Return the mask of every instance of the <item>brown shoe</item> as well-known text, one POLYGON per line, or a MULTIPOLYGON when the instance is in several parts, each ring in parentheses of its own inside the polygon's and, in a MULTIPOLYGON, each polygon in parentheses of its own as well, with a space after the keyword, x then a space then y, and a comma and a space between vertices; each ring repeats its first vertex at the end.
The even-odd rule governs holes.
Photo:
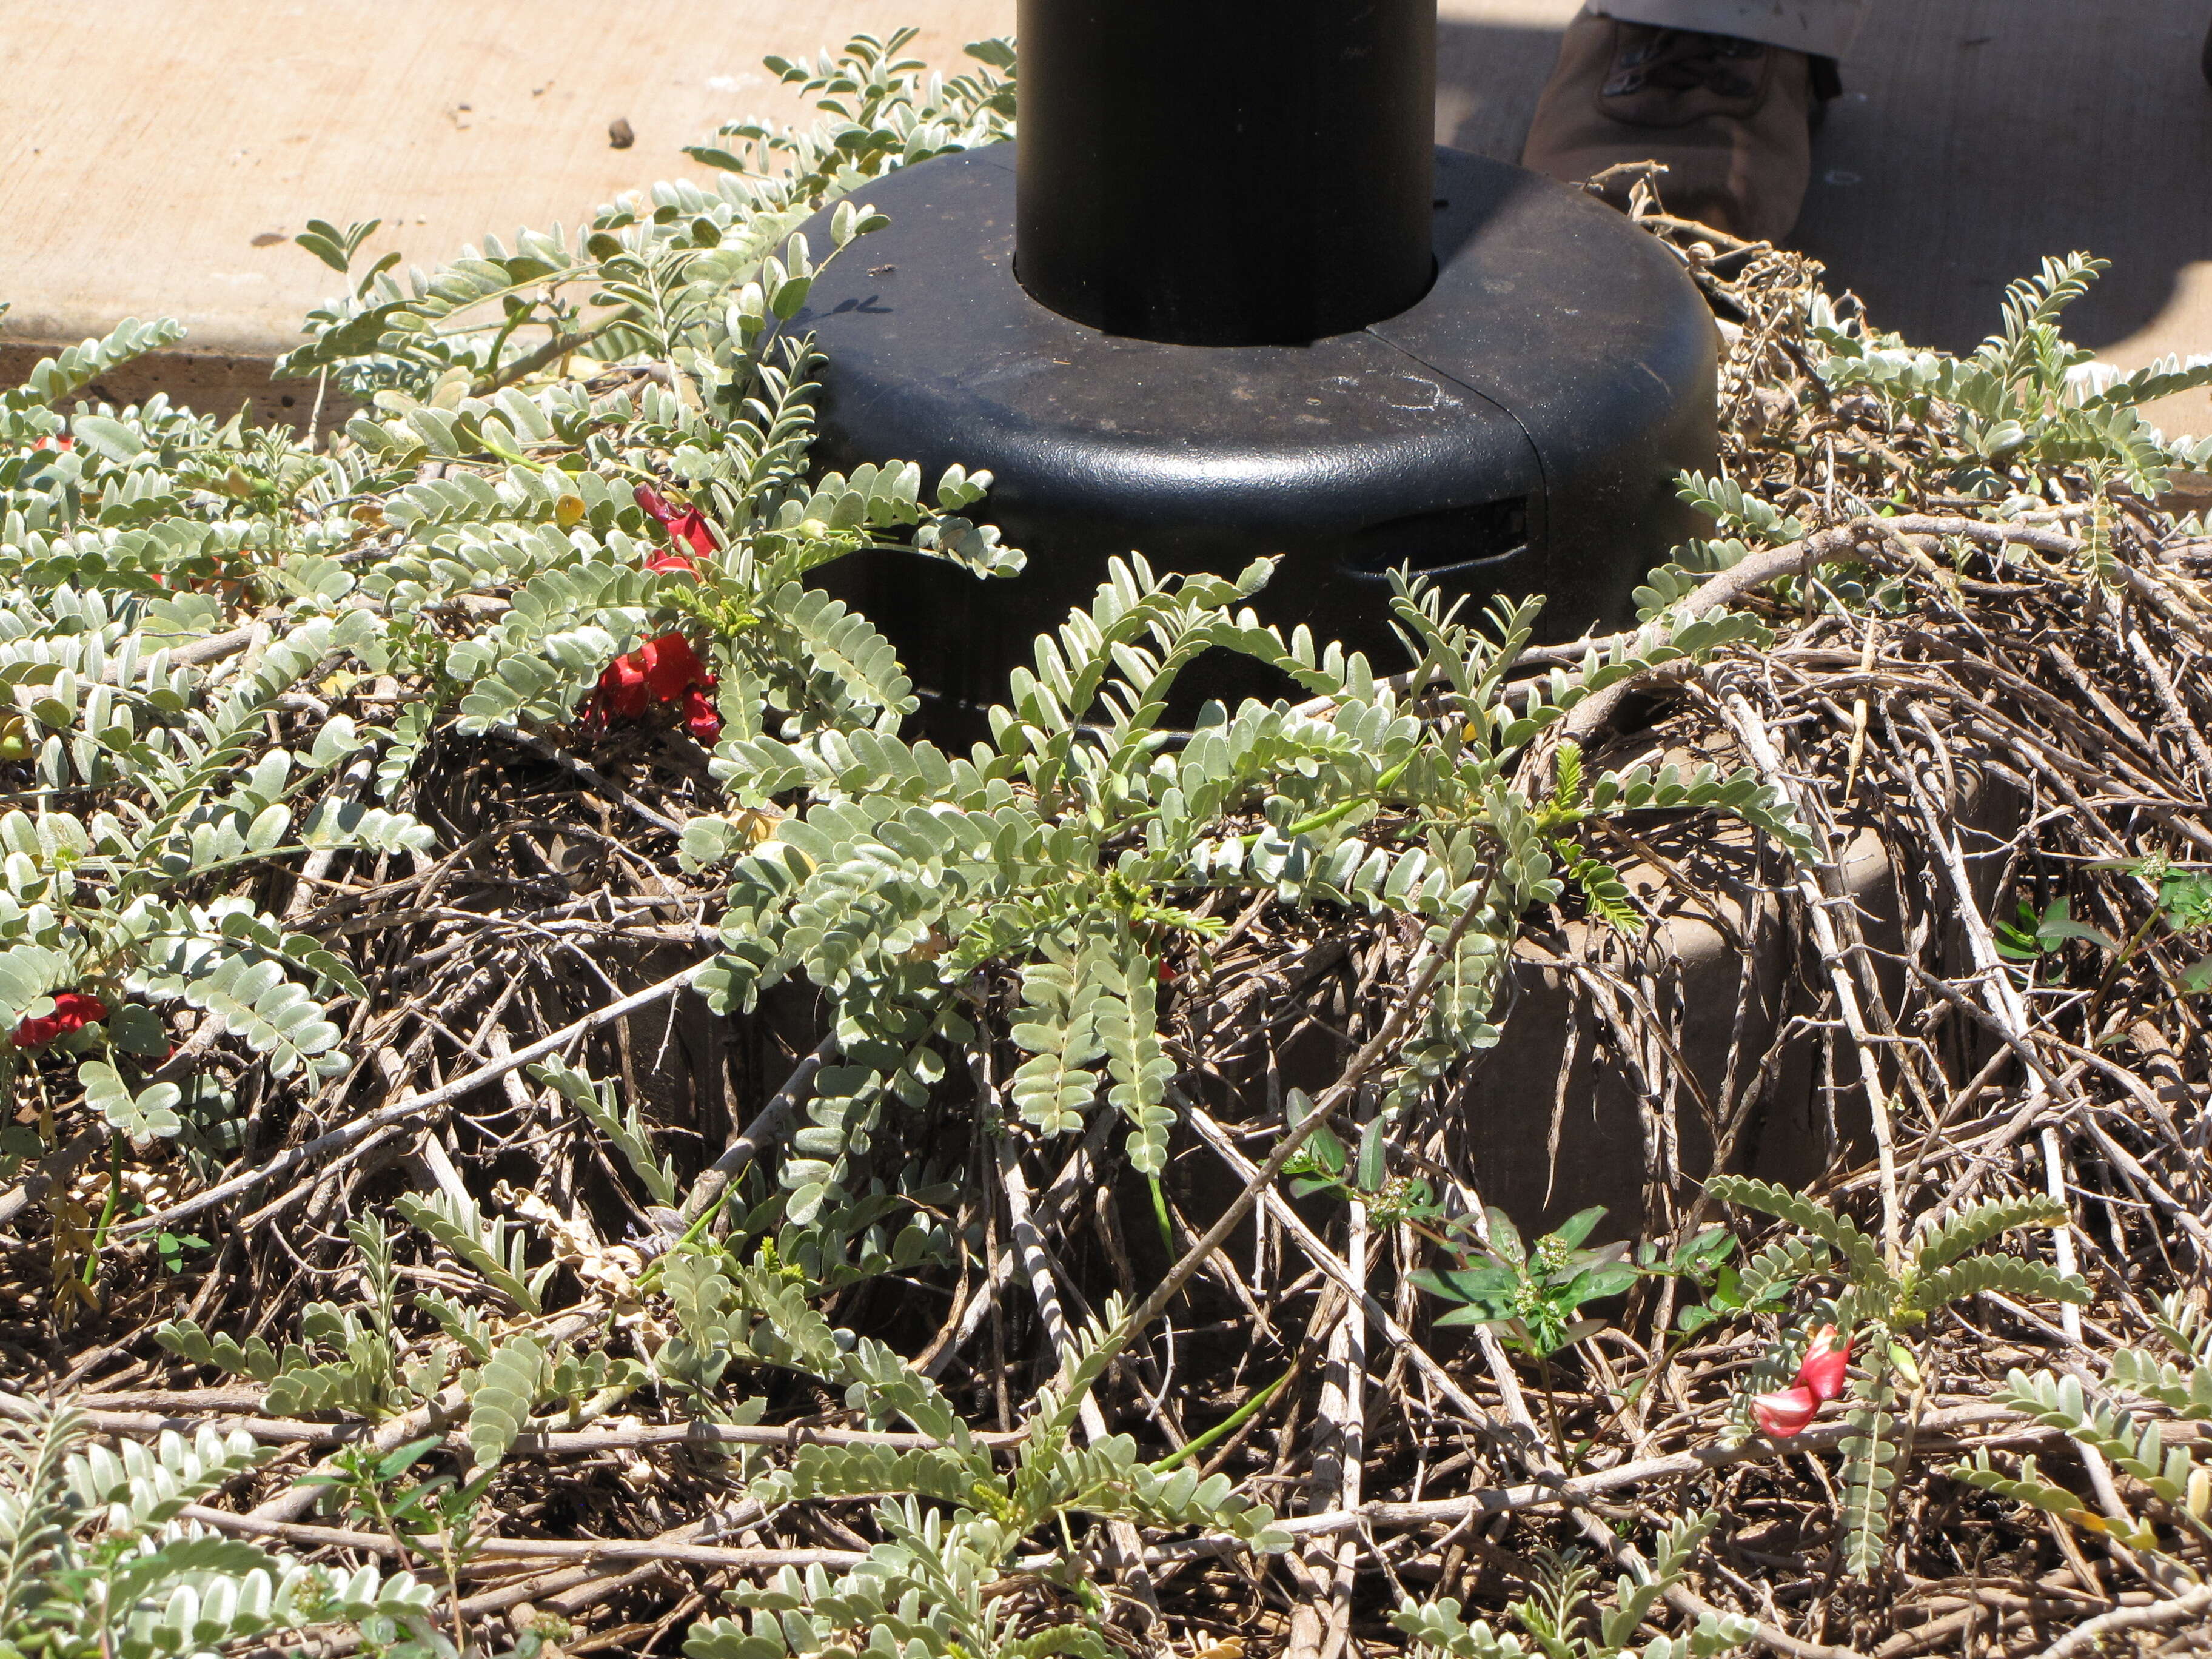
POLYGON ((1522 166, 1575 183, 1620 162, 1652 160, 1668 167, 1656 186, 1668 211, 1747 240, 1779 240, 1795 225, 1810 178, 1810 127, 1818 107, 1814 63, 1803 53, 1728 36, 1637 24, 1584 14, 1570 24, 1552 78, 1542 94, 1522 157, 1522 166))

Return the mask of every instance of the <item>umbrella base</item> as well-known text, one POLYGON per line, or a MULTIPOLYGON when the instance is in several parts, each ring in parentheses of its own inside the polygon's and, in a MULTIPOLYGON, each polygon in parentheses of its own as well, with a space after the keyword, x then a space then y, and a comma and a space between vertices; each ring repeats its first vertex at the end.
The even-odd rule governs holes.
MULTIPOLYGON (((838 562, 822 579, 866 613, 897 645, 938 736, 969 738, 1039 634, 1090 601, 1113 556, 1140 551, 1158 570, 1236 572, 1260 556, 1282 560, 1257 605, 1265 620, 1365 651, 1379 672, 1403 665, 1387 614, 1390 571, 1402 565, 1469 599, 1547 594, 1545 633, 1555 640, 1631 618, 1632 588, 1704 522, 1674 493, 1680 470, 1716 468, 1717 329, 1704 301, 1672 253, 1589 197, 1518 168, 1447 149, 1437 153, 1435 283, 1412 308, 1362 330, 1297 345, 1195 347, 1105 334, 1032 301, 1014 275, 1014 149, 1004 145, 926 161, 869 185, 854 198, 891 218, 823 270, 792 330, 813 332, 824 352, 817 465, 842 471, 864 461, 915 460, 930 483, 951 464, 990 470, 995 483, 975 513, 1030 556, 1021 578, 986 581, 913 555, 863 554, 838 562)), ((1172 715, 1188 720, 1203 697, 1281 695, 1288 682, 1223 653, 1194 665, 1172 715)), ((806 227, 812 246, 829 246, 826 216, 806 227)))

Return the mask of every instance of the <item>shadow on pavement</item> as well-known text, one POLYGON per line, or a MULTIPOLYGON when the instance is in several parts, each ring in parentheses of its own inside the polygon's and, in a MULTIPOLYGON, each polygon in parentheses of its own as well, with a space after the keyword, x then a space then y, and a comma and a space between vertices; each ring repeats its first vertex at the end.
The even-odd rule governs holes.
MULTIPOLYGON (((2071 337, 2099 348, 2137 333, 2166 308, 2185 266, 2212 258, 2212 99, 2197 60, 2212 4, 2204 0, 1884 0, 1844 68, 1847 94, 1815 143, 1814 185, 1794 243, 1826 262, 1835 280, 1860 292, 1878 323, 1937 348, 1967 349, 1996 326, 2003 283, 2035 269, 2042 256, 2083 249, 2111 260, 2113 269, 2068 318, 2071 337)), ((2199 318, 2190 347, 2212 349, 2212 326, 2199 318)))
MULTIPOLYGON (((2136 335, 2168 309, 2185 268, 2212 258, 2212 97, 2198 64, 2212 0, 1881 0, 1844 70, 1846 93, 1814 141, 1813 185, 1792 244, 1826 262, 1834 283, 1859 292, 1877 324, 1930 347, 1967 349, 1996 326, 2003 285, 2035 270, 2043 256, 2083 249, 2111 260, 2113 270, 2069 316, 2072 337, 2096 348, 2136 335)), ((1558 46, 1558 31, 1445 21, 1439 27, 1438 139, 1499 159, 1514 160, 1558 46)), ((2212 319, 2200 319, 2166 349, 2212 349, 2212 319)))
POLYGON ((1494 159, 1516 162, 1539 94, 1550 72, 1560 38, 1557 30, 1477 24, 1448 20, 1438 21, 1437 142, 1494 159))

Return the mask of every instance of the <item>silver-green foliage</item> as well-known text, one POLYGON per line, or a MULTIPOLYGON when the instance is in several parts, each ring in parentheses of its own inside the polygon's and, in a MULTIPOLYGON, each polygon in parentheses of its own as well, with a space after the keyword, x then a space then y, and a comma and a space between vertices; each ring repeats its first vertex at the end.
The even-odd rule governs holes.
POLYGON ((1751 774, 1638 767, 1581 781, 1572 802, 1533 805, 1508 781, 1514 758, 1586 695, 1660 661, 1704 658, 1729 642, 1761 637, 1756 624, 1717 615, 1655 629, 1585 664, 1582 675, 1507 684, 1540 607, 1500 605, 1473 626, 1417 585, 1402 588, 1392 608, 1416 656, 1419 697, 1390 690, 1360 656, 1262 625, 1248 605, 1273 568, 1263 560, 1237 576, 1160 575, 1136 556, 1115 562, 1091 605, 1044 637, 988 717, 993 738, 962 757, 878 729, 725 738, 714 769, 741 814, 801 800, 763 843, 738 817, 694 821, 684 852, 696 868, 731 861, 722 961, 699 982, 717 1006, 748 1008, 765 988, 800 975, 834 997, 844 1064, 824 1068, 783 1172, 791 1218, 804 1222, 848 1192, 849 1161, 874 1144, 886 1098, 919 1102, 945 1066, 939 1047, 974 1037, 977 970, 999 966, 1017 975, 1011 1036, 1025 1055, 1006 1087, 1011 1111, 1045 1134, 1073 1130, 1102 1100, 1127 1119, 1132 1165, 1155 1174, 1165 1160, 1175 1068, 1162 1036, 1161 962, 1168 941, 1207 936, 1206 901, 1257 896, 1404 918, 1422 937, 1408 978, 1441 956, 1433 1000, 1390 1068, 1395 1100, 1425 1087, 1461 1055, 1494 1042, 1497 987, 1528 909, 1560 897, 1551 837, 1570 822, 1651 808, 1729 812, 1802 848, 1786 804, 1751 774), (1305 689, 1309 702, 1206 703, 1185 739, 1162 726, 1176 679, 1201 653, 1220 648, 1259 659, 1305 689))
MULTIPOLYGON (((1964 356, 1911 348, 1894 335, 1875 333, 1816 288, 1806 298, 1810 368, 1830 394, 1871 397, 1893 429, 1905 424, 1929 436, 1951 465, 1931 474, 1996 520, 2054 505, 2051 480, 2068 470, 2118 483, 2147 499, 2162 493, 2171 470, 2202 469, 2212 462, 2212 437, 2171 439, 2148 422, 2139 405, 2212 383, 2212 356, 2170 357, 2130 374, 2109 368, 2062 334, 2061 316, 2108 267, 2106 262, 2078 253, 2045 260, 2039 274, 2011 283, 2003 300, 2001 330, 1964 356)), ((1636 592, 1640 616, 1663 616, 1710 575, 1735 567, 1753 551, 1797 542, 1811 527, 1727 478, 1691 473, 1681 483, 1682 497, 1716 520, 1717 535, 1680 547, 1636 592)), ((2101 573, 2110 566, 2102 506, 2084 521, 2085 562, 2101 573)))
POLYGON ((532 1073, 557 1091, 616 1151, 630 1170, 643 1183, 656 1204, 667 1208, 677 1203, 677 1177, 673 1161, 655 1152, 635 1100, 624 1109, 617 1106, 615 1086, 610 1082, 596 1081, 581 1070, 556 1058, 531 1067, 532 1073))
MULTIPOLYGON (((809 351, 787 330, 818 265, 882 222, 844 192, 908 161, 1006 136, 1010 85, 988 68, 942 86, 865 36, 823 72, 866 88, 854 111, 758 143, 710 189, 672 183, 608 206, 573 243, 557 229, 479 249, 402 283, 384 258, 313 319, 289 368, 325 377, 368 405, 331 447, 170 404, 62 407, 100 376, 180 336, 175 324, 134 322, 44 361, 0 403, 0 761, 20 772, 0 827, 0 1039, 75 993, 108 1012, 52 1041, 84 1085, 81 1111, 137 1141, 193 1133, 220 1146, 234 1125, 188 1121, 234 1095, 155 1073, 172 1048, 171 1012, 191 1011, 305 1092, 350 1069, 340 1029, 367 994, 342 955, 288 920, 290 875, 334 854, 405 864, 433 853, 433 836, 401 803, 443 734, 514 732, 562 738, 611 659, 649 639, 682 631, 718 675, 720 715, 732 737, 896 729, 915 702, 894 653, 868 621, 805 583, 821 564, 861 548, 890 547, 994 575, 1018 570, 1022 557, 968 516, 990 481, 953 466, 931 486, 909 463, 811 477, 809 351), (706 515, 714 546, 690 571, 646 568, 667 547, 635 495, 641 484, 670 490, 706 515), (823 248, 792 234, 808 213, 836 201, 823 248)), ((301 241, 346 275, 372 227, 317 222, 301 241)), ((21 1069, 34 1049, 0 1042, 0 1068, 21 1069)))
MULTIPOLYGON (((18 588, 0 608, 0 683, 15 688, 9 726, 41 782, 34 808, 0 815, 0 1029, 51 1012, 54 992, 95 989, 112 1019, 73 1043, 82 1053, 161 1054, 166 1047, 149 1011, 179 1004, 222 1022, 281 1075, 343 1066, 325 998, 361 990, 346 963, 311 936, 291 932, 238 890, 250 872, 324 848, 405 854, 428 849, 429 832, 401 814, 346 812, 320 793, 366 738, 347 716, 333 715, 303 748, 270 743, 268 716, 306 680, 344 661, 377 633, 375 620, 361 611, 287 622, 249 659, 207 672, 173 667, 152 607, 133 596, 65 587, 42 593, 18 588), (62 804, 89 798, 106 803, 72 811, 62 804)), ((141 1138, 176 1133, 175 1096, 136 1091, 110 1066, 88 1079, 108 1121, 141 1138)))
POLYGON ((1833 303, 1822 295, 1809 301, 1808 331, 1826 353, 1814 366, 1831 390, 1866 389, 1898 416, 1946 422, 1966 459, 1952 480, 1956 487, 1992 500, 2039 495, 2044 473, 2063 466, 2084 467, 2121 480, 2146 498, 2160 493, 2169 468, 2200 466, 2212 452, 2212 441, 2168 441, 2141 416, 2138 404, 2212 383, 2212 359, 2166 360, 2130 374, 2095 375, 2093 353, 2064 339, 2060 317, 2108 267, 2107 262, 2077 253, 2045 259, 2038 275, 2012 283, 2003 298, 2002 329, 1964 357, 1907 349, 1895 336, 1878 336, 1838 319, 1833 303))
POLYGON ((191 1318, 164 1322, 152 1332, 160 1346, 190 1363, 216 1367, 264 1384, 264 1408, 283 1416, 338 1411, 370 1419, 384 1418, 435 1394, 447 1373, 445 1354, 435 1349, 405 1360, 398 1339, 397 1267, 392 1238, 381 1222, 371 1215, 350 1223, 347 1232, 359 1256, 368 1295, 356 1304, 310 1302, 301 1314, 301 1341, 275 1349, 257 1335, 240 1344, 225 1333, 209 1333, 191 1318))
POLYGON ((54 1659, 190 1659, 277 1633, 377 1619, 404 1624, 419 1621, 434 1593, 404 1572, 386 1577, 369 1566, 349 1573, 303 1565, 286 1555, 208 1530, 182 1512, 257 1466, 265 1455, 242 1431, 226 1437, 204 1426, 192 1441, 165 1431, 152 1445, 89 1443, 83 1419, 68 1411, 50 1414, 33 1410, 27 1420, 0 1424, 0 1656, 44 1655, 54 1659))
POLYGON ((987 40, 965 49, 981 68, 945 82, 932 76, 923 61, 901 56, 920 31, 905 27, 880 40, 860 36, 842 54, 822 53, 813 64, 772 57, 767 66, 834 119, 805 130, 777 130, 754 119, 726 125, 714 142, 687 149, 694 159, 744 179, 757 192, 781 192, 793 205, 842 195, 868 178, 939 155, 1004 141, 1012 136, 1014 53, 1009 42, 987 40))
POLYGON ((2175 1294, 2163 1297, 2155 1322, 2160 1335, 2182 1363, 2141 1348, 2124 1347, 2114 1352, 2106 1388, 2094 1394, 2076 1376, 2011 1370, 1999 1397, 2005 1404, 2097 1454, 2157 1505, 2147 1513, 2102 1511, 2043 1475, 2032 1455, 2008 1471, 1986 1449, 1950 1472, 1955 1479, 2036 1508, 2087 1531, 2111 1534, 2131 1549, 2179 1556, 2182 1552, 2158 1523, 2177 1529, 2200 1549, 2212 1541, 2212 1462, 2186 1445, 2167 1446, 2157 1421, 2143 1415, 2145 1407, 2170 1412, 2185 1421, 2212 1420, 2212 1330, 2201 1307, 2175 1294), (2145 1403, 2142 1407, 2121 1403, 2129 1395, 2145 1403))
POLYGON ((239 1036, 278 1077, 343 1068, 330 1000, 361 993, 343 960, 247 897, 258 873, 326 849, 405 857, 428 849, 429 833, 403 813, 364 811, 338 799, 332 782, 374 736, 336 714, 294 746, 272 737, 288 708, 316 705, 319 683, 346 670, 381 632, 378 617, 344 603, 355 584, 327 556, 353 529, 324 511, 338 491, 325 461, 286 442, 173 410, 159 398, 135 409, 61 415, 50 405, 94 374, 175 337, 173 331, 131 325, 43 363, 0 404, 0 754, 28 769, 30 785, 0 821, 0 1034, 52 1012, 54 994, 75 991, 100 1001, 107 1018, 61 1038, 63 1049, 83 1057, 87 1106, 132 1139, 176 1137, 183 1128, 175 1082, 141 1083, 145 1058, 167 1053, 162 1010, 188 1007, 239 1036), (198 591, 282 561, 287 568, 255 630, 223 629, 237 615, 198 591))
POLYGON ((689 1659, 780 1659, 781 1655, 855 1650, 890 1659, 1018 1659, 1053 1652, 1107 1659, 1108 1644, 1097 1608, 1017 1634, 997 1584, 1018 1566, 1080 1586, 1084 1574, 1073 1543, 1078 1522, 1132 1521, 1152 1528, 1223 1531, 1258 1552, 1285 1547, 1269 1510, 1234 1496, 1229 1479, 1184 1468, 1163 1474, 1139 1459, 1134 1442, 1125 1435, 1077 1444, 1079 1403, 1109 1362, 1109 1334, 1124 1311, 1110 1300, 1099 1320, 1085 1327, 1068 1357, 1062 1386, 1040 1391, 1010 1466, 1002 1468, 926 1379, 874 1345, 862 1343, 840 1368, 854 1377, 848 1403, 877 1411, 896 1397, 900 1415, 941 1445, 922 1451, 810 1446, 752 1484, 752 1496, 774 1507, 809 1498, 878 1495, 874 1516, 884 1536, 860 1564, 843 1573, 787 1569, 766 1584, 734 1590, 730 1600, 753 1616, 718 1617, 696 1625, 684 1645, 689 1659), (1054 1539, 1042 1559, 1022 1557, 1025 1541, 1054 1539))
MULTIPOLYGON (((536 1291, 552 1271, 551 1263, 523 1277, 527 1233, 442 1197, 428 1203, 402 1196, 396 1206, 404 1218, 453 1255, 471 1297, 514 1315, 490 1314, 441 1290, 419 1293, 412 1300, 441 1333, 431 1341, 411 1340, 401 1328, 394 1239, 374 1215, 360 1218, 348 1227, 368 1294, 357 1306, 313 1302, 302 1315, 302 1340, 276 1350, 258 1336, 241 1343, 188 1319, 163 1322, 153 1334, 162 1347, 191 1363, 214 1366, 264 1385, 263 1409, 281 1416, 335 1412, 376 1421, 436 1400, 449 1382, 459 1389, 471 1450, 481 1469, 501 1463, 520 1436, 557 1419, 534 1418, 548 1401, 566 1413, 608 1409, 647 1380, 642 1366, 593 1347, 580 1352, 523 1328, 537 1314, 536 1291)), ((665 1277, 673 1299, 684 1258, 678 1257, 665 1277)))
MULTIPOLYGON (((330 368, 356 391, 410 390, 427 398, 441 381, 490 392, 572 353, 586 349, 600 362, 636 357, 672 362, 717 393, 735 385, 736 359, 803 305, 811 268, 786 242, 812 213, 898 167, 1011 136, 1012 50, 1000 41, 969 47, 980 67, 945 82, 900 54, 916 33, 908 28, 882 40, 861 34, 811 71, 773 59, 770 65, 807 92, 823 117, 806 129, 778 131, 757 121, 736 122, 689 154, 715 170, 709 184, 666 181, 599 208, 572 239, 561 227, 519 232, 512 247, 493 238, 437 270, 394 276, 389 255, 309 319, 309 339, 283 366, 297 374, 330 368)), ((358 237, 316 234, 311 250, 348 276, 358 237)))
MULTIPOLYGON (((1003 577, 1022 559, 967 516, 990 481, 953 466, 931 489, 910 462, 811 476, 807 344, 788 334, 818 257, 791 233, 805 212, 836 201, 827 253, 837 258, 878 221, 851 192, 892 167, 1007 133, 1007 53, 979 47, 983 70, 942 84, 868 39, 798 78, 832 108, 811 133, 726 135, 714 190, 673 185, 613 204, 576 240, 532 232, 401 284, 383 260, 316 318, 291 369, 329 375, 368 405, 330 450, 149 403, 61 417, 51 400, 166 333, 134 325, 44 367, 5 402, 0 559, 24 584, 0 613, 0 757, 15 734, 46 793, 0 824, 0 1021, 40 1016, 62 990, 96 994, 111 1018, 61 1040, 83 1062, 88 1107, 137 1137, 178 1133, 182 1080, 145 1075, 168 1048, 165 1006, 217 1018, 281 1077, 337 1073, 340 1003, 365 996, 343 959, 259 900, 308 856, 427 857, 430 832, 398 808, 442 735, 571 732, 613 658, 680 632, 714 673, 721 736, 713 767, 731 809, 687 825, 685 856, 732 867, 723 961, 702 985, 729 1007, 796 972, 833 994, 842 1060, 821 1073, 781 1172, 792 1227, 831 1214, 835 1238, 866 1237, 883 1194, 854 1187, 890 1097, 917 1102, 998 1010, 975 1000, 988 967, 1013 985, 1020 1049, 1006 1109, 1050 1133, 1103 1103, 1127 1119, 1136 1167, 1160 1169, 1176 1106, 1159 974, 1165 942, 1207 931, 1206 902, 1238 893, 1402 917, 1442 971, 1389 1080, 1400 1103, 1495 1036, 1496 989, 1524 913, 1576 883, 1616 925, 1633 924, 1616 876, 1563 833, 1595 817, 1645 810, 1729 811, 1798 845, 1786 807, 1750 774, 1632 768, 1531 803, 1508 781, 1516 758, 1584 696, 1651 666, 1765 637, 1744 617, 1680 617, 1589 657, 1580 675, 1507 682, 1535 617, 1522 605, 1471 626, 1411 588, 1392 607, 1417 664, 1418 696, 1390 690, 1357 655, 1265 627, 1248 606, 1267 575, 1164 577, 1129 561, 1013 677, 988 744, 963 758, 901 736, 914 691, 882 634, 806 580, 826 562, 860 550, 896 550, 1003 577), (1161 726, 1165 700, 1191 660, 1213 648, 1258 657, 1303 687, 1311 702, 1210 708, 1180 749, 1161 726), (641 485, 678 492, 708 526, 674 568, 635 494, 641 485), (363 685, 381 688, 356 715, 330 706, 363 685)), ((595 1093, 576 1109, 665 1204, 674 1176, 635 1121, 595 1093)), ((423 1209, 416 1220, 526 1309, 538 1293, 519 1266, 476 1260, 472 1218, 423 1209)), ((368 231, 317 223, 302 240, 347 275, 368 231)))

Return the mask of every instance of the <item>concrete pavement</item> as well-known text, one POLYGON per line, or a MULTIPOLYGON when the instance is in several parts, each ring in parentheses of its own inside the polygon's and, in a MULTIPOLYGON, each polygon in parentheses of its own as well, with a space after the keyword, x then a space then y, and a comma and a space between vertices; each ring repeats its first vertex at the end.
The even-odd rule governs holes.
MULTIPOLYGON (((15 303, 0 331, 0 374, 125 315, 178 315, 191 329, 186 351, 161 371, 178 391, 214 403, 257 390, 272 413, 299 387, 254 386, 255 368, 295 342, 300 316, 337 288, 336 277, 289 240, 310 216, 386 222, 369 251, 394 247, 426 266, 486 234, 580 220, 617 192, 698 169, 679 150, 738 114, 804 115, 758 63, 915 21, 921 55, 950 67, 965 40, 1012 30, 1014 0, 88 0, 64 28, 42 8, 0 9, 0 59, 11 66, 9 98, 0 103, 0 296, 15 303), (609 143, 617 118, 635 134, 629 149, 609 143)), ((2129 367, 2167 352, 2212 350, 2212 99, 2195 61, 2212 0, 1882 0, 1844 71, 1849 93, 1817 143, 1814 191, 1796 240, 1867 297, 1876 319, 1925 344, 1966 348, 1995 325, 2001 287, 2047 253, 2085 247, 2115 259, 2114 275, 2077 313, 2076 337, 2129 367)), ((1513 155, 1575 0, 1443 0, 1438 137, 1484 154, 1513 155)), ((2212 428, 2212 399, 2198 394, 2159 412, 2175 427, 2212 428)))
MULTIPOLYGON (((425 267, 484 237, 560 222, 572 230, 617 193, 703 170, 680 152, 726 120, 758 113, 797 121, 810 112, 761 65, 764 55, 808 56, 855 33, 923 25, 915 53, 950 67, 966 41, 1012 30, 1012 0, 89 0, 67 28, 40 7, 0 8, 0 61, 9 64, 9 96, 0 102, 0 297, 14 306, 0 329, 0 376, 38 354, 28 347, 79 339, 126 315, 173 315, 188 325, 187 350, 158 371, 182 395, 234 400, 245 390, 272 414, 299 386, 269 386, 264 364, 297 342, 301 318, 343 284, 290 239, 312 218, 385 221, 360 263, 394 248, 425 267), (626 149, 610 142, 617 119, 634 135, 626 149)), ((118 394, 139 396, 143 374, 115 376, 118 394)))

